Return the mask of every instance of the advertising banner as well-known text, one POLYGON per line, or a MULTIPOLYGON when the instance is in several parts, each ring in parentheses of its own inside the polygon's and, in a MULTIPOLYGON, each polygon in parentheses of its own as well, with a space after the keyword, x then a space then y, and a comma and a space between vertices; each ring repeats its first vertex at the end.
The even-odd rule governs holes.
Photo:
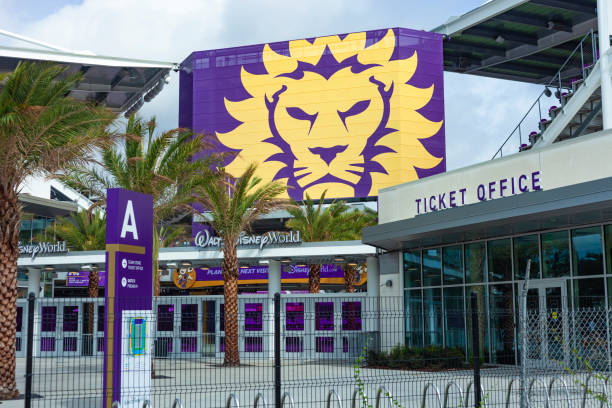
POLYGON ((106 256, 106 275, 107 279, 106 300, 104 376, 104 408, 110 408, 114 401, 119 401, 122 407, 140 407, 146 399, 150 398, 151 340, 149 333, 152 326, 151 312, 152 304, 152 249, 153 205, 151 196, 122 189, 108 189, 107 193, 106 256))
POLYGON ((287 185, 288 196, 296 200, 304 199, 306 194, 317 199, 325 189, 328 197, 343 198, 376 196, 380 188, 415 180, 445 171, 445 149, 442 34, 399 28, 376 30, 223 49, 193 52, 181 65, 179 100, 179 126, 216 135, 217 151, 228 153, 226 170, 238 177, 251 162, 259 163, 258 175, 266 181, 279 180, 287 185))
MULTIPOLYGON (((89 271, 81 271, 79 272, 67 272, 66 283, 66 287, 87 287, 89 284, 89 271)), ((106 271, 98 271, 98 287, 106 287, 106 271)))

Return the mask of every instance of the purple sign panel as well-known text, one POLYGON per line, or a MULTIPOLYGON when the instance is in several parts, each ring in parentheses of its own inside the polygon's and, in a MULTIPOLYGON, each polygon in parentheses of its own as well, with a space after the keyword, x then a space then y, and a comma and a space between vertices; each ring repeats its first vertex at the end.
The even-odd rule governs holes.
POLYGON ((265 180, 279 180, 286 184, 290 198, 301 200, 307 194, 316 198, 326 189, 329 197, 357 197, 376 196, 378 189, 418 179, 445 171, 445 150, 442 34, 394 28, 231 48, 193 52, 181 65, 179 99, 179 126, 216 135, 218 151, 240 154, 240 160, 230 154, 225 164, 228 171, 235 175, 241 174, 248 162, 259 162, 258 175, 265 180))
MULTIPOLYGON (((239 280, 268 280, 268 265, 258 265, 256 266, 240 267, 239 274, 239 280)), ((308 279, 309 271, 308 265, 283 265, 281 275, 281 279, 308 279)), ((196 268, 196 281, 222 281, 222 267, 211 267, 209 268, 196 268)), ((321 278, 343 278, 344 276, 342 265, 332 264, 323 264, 321 267, 321 278)))
POLYGON ((151 196, 122 189, 108 189, 107 194, 106 255, 106 274, 107 278, 105 328, 104 389, 104 407, 109 408, 113 401, 121 401, 121 390, 122 354, 127 352, 122 350, 122 338, 128 334, 122 333, 122 315, 125 310, 151 310, 152 304, 152 250, 153 204, 151 196))
MULTIPOLYGON (((66 279, 66 287, 87 287, 89 284, 89 271, 81 271, 79 272, 68 272, 66 279)), ((106 271, 98 271, 98 287, 106 287, 106 271)))

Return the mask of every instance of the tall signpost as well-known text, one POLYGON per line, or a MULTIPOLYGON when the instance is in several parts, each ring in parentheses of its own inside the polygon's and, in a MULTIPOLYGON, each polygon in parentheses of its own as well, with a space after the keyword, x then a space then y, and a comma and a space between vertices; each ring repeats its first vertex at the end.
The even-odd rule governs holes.
POLYGON ((120 402, 122 407, 140 407, 150 396, 151 358, 152 298, 152 275, 153 205, 151 196, 122 189, 108 189, 107 194, 106 258, 106 271, 107 275, 104 358, 104 383, 103 408, 111 408, 114 401, 120 402))

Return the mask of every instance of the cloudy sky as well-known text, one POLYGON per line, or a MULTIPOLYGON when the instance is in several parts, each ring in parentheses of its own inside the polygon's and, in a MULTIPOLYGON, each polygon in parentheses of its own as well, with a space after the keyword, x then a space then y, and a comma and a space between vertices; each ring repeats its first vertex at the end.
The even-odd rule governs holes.
MULTIPOLYGON (((309 0, 300 2, 292 0, 0 0, 0 28, 73 50, 88 50, 101 55, 180 62, 193 51, 390 27, 402 27, 429 30, 447 21, 449 17, 463 14, 481 5, 484 0, 437 0, 433 1, 401 0, 309 0)), ((489 159, 540 92, 540 87, 513 82, 445 73, 445 107, 448 169, 453 169, 489 159)), ((178 75, 172 74, 171 82, 158 97, 140 109, 144 117, 155 115, 161 127, 169 129, 177 126, 178 104, 178 75)), ((18 45, 12 41, 0 40, 1 45, 18 45)))

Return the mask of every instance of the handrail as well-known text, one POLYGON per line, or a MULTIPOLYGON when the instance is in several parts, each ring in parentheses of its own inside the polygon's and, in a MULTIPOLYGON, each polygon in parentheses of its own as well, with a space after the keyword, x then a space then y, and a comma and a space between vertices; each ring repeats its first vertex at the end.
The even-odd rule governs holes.
POLYGON ((233 393, 231 393, 228 397, 226 401, 226 408, 231 408, 231 404, 232 400, 235 402, 236 406, 236 408, 239 408, 240 406, 239 400, 237 396, 233 393))
POLYGON ((281 403, 280 401, 281 408, 285 405, 284 404, 286 397, 290 397, 289 398, 290 407, 293 408, 295 407, 295 404, 292 396, 289 392, 285 392, 282 396, 281 399, 281 403))
POLYGON ((334 389, 330 389, 327 396, 326 405, 327 408, 331 408, 331 399, 332 395, 336 395, 335 396, 340 408, 342 408, 342 403, 340 398, 336 391, 334 389))
POLYGON ((561 94, 561 90, 563 87, 562 82, 561 71, 566 67, 570 60, 574 57, 578 50, 580 50, 582 63, 581 70, 583 79, 587 77, 584 67, 583 44, 586 39, 591 37, 593 58, 592 65, 596 64, 598 57, 596 50, 596 37, 597 35, 592 28, 591 31, 585 35, 566 59, 559 69, 552 77, 550 81, 545 86, 545 88, 536 99, 522 118, 495 153, 492 158, 503 157, 503 148, 517 131, 518 129, 519 137, 519 143, 522 144, 522 139, 521 126, 527 117, 532 111, 537 104, 538 106, 540 119, 541 121, 542 117, 540 101, 543 95, 550 96, 550 91, 548 88, 552 86, 555 81, 555 87, 558 89, 561 106, 565 105, 561 94))
POLYGON ((267 408, 268 406, 267 401, 264 395, 260 392, 255 396, 253 408, 257 408, 258 405, 260 400, 262 400, 264 408, 267 408))

